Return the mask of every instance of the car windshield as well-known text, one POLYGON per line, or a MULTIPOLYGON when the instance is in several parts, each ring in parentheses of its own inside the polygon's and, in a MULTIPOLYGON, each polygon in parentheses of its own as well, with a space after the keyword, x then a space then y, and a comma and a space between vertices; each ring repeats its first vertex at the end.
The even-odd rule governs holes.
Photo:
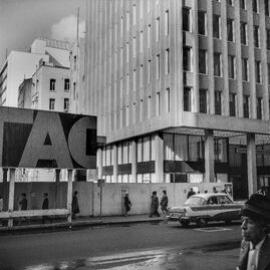
POLYGON ((185 205, 191 205, 198 206, 203 205, 207 202, 206 201, 204 198, 195 196, 190 197, 189 200, 188 198, 184 204, 185 205))

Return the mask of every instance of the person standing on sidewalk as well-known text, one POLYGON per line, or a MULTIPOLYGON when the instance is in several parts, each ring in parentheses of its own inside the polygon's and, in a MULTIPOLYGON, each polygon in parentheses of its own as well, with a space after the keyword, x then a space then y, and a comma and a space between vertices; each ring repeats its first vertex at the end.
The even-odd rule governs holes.
MULTIPOLYGON (((27 204, 26 193, 22 193, 21 196, 21 200, 19 202, 19 210, 23 211, 27 210, 27 204)), ((28 219, 24 217, 20 217, 22 218, 19 218, 18 224, 21 225, 22 221, 26 221, 28 219)), ((29 223, 29 220, 28 221, 29 223)))
MULTIPOLYGON (((49 204, 48 193, 43 193, 43 197, 44 197, 42 205, 42 210, 46 210, 49 209, 49 204)), ((42 223, 44 224, 46 220, 46 219, 50 219, 49 217, 43 216, 42 219, 42 223)))
MULTIPOLYGON (((1 194, 0 197, 0 212, 4 211, 3 210, 3 205, 4 207, 3 202, 3 198, 1 194)), ((0 226, 3 226, 3 221, 0 221, 0 226)))
POLYGON ((160 215, 158 211, 159 204, 159 200, 157 194, 157 192, 155 191, 152 192, 151 200, 151 204, 150 213, 149 217, 155 216, 160 217, 160 215))
POLYGON ((3 210, 3 198, 1 194, 0 196, 0 212, 4 211, 3 210))
POLYGON ((124 197, 124 211, 125 211, 124 215, 127 216, 129 211, 131 210, 131 206, 132 204, 129 198, 129 194, 127 192, 124 197))
POLYGON ((75 219, 76 217, 76 213, 77 215, 80 211, 79 208, 78 199, 77 194, 78 196, 78 191, 75 191, 73 195, 72 202, 72 218, 75 219))
POLYGON ((27 210, 27 204, 26 193, 22 193, 21 196, 22 198, 19 202, 19 206, 20 210, 27 210))
POLYGON ((270 217, 270 200, 266 196, 259 194, 253 194, 250 198, 246 203, 242 211, 242 223, 241 227, 243 240, 241 244, 239 264, 237 268, 239 270, 270 270, 270 239, 268 233, 269 233, 270 217))
POLYGON ((161 209, 163 216, 164 220, 166 220, 166 216, 168 211, 168 197, 166 191, 167 190, 163 190, 163 194, 160 202, 161 209))

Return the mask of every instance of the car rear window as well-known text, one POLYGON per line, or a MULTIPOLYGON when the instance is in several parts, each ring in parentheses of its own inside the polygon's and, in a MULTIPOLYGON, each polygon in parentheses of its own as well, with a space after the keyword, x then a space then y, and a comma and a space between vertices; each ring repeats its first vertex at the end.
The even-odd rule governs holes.
POLYGON ((218 200, 219 204, 228 204, 232 203, 232 202, 228 196, 218 196, 218 200))
POLYGON ((185 205, 189 205, 198 206, 206 204, 206 200, 204 198, 200 197, 193 196, 191 197, 187 200, 186 201, 184 204, 185 205))

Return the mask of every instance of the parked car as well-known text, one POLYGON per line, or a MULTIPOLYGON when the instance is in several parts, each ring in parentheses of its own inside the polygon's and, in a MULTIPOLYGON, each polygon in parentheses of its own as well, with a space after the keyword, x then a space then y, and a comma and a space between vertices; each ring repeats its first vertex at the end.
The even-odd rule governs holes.
POLYGON ((235 203, 231 197, 231 196, 225 193, 206 193, 202 194, 196 194, 187 199, 183 206, 178 206, 169 208, 167 219, 172 220, 179 221, 182 226, 188 226, 191 222, 195 222, 198 226, 204 226, 210 221, 223 221, 229 224, 233 220, 239 220, 241 216, 241 210, 244 204, 235 203))

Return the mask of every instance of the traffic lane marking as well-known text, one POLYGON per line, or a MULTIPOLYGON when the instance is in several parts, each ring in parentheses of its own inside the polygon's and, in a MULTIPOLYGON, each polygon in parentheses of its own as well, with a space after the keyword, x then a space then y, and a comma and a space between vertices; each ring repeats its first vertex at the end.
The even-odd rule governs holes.
POLYGON ((192 229, 195 231, 206 232, 210 233, 215 232, 227 231, 231 231, 232 230, 231 228, 217 227, 210 227, 206 228, 198 228, 192 229))

